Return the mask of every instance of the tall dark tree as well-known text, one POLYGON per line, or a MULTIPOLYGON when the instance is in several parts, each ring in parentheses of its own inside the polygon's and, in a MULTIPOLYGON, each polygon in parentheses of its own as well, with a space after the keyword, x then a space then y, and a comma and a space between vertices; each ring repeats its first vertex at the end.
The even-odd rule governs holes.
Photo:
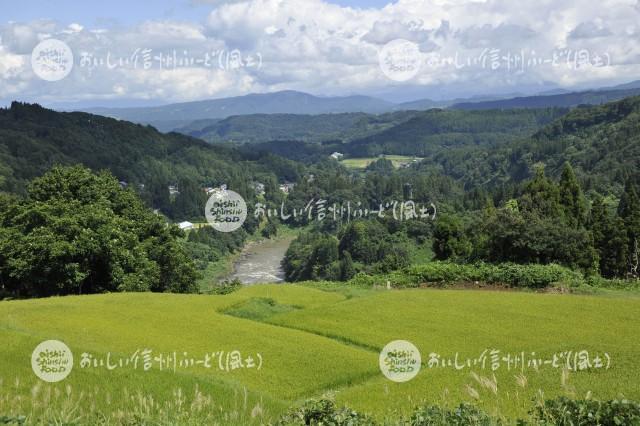
POLYGON ((584 225, 586 217, 586 202, 580 186, 573 170, 570 164, 566 162, 562 172, 559 184, 559 201, 562 207, 566 220, 570 227, 577 228, 584 225))
POLYGON ((640 203, 635 186, 630 179, 625 183, 625 188, 620 200, 618 208, 618 215, 624 222, 624 227, 626 231, 628 248, 627 272, 634 277, 638 277, 638 258, 640 255, 637 250, 640 245, 640 203))
POLYGON ((355 269, 352 258, 349 252, 347 251, 342 253, 342 258, 340 264, 341 280, 345 281, 351 279, 355 274, 355 269))
POLYGON ((590 218, 588 224, 593 236, 594 245, 598 253, 600 274, 605 277, 622 277, 626 274, 627 264, 628 242, 623 220, 618 217, 614 217, 608 210, 601 196, 595 198, 591 208, 590 218))
POLYGON ((533 214, 537 216, 549 218, 559 218, 561 215, 560 197, 558 187, 551 180, 546 177, 543 165, 537 165, 535 168, 535 174, 532 180, 528 182, 519 203, 520 208, 522 212, 533 214))

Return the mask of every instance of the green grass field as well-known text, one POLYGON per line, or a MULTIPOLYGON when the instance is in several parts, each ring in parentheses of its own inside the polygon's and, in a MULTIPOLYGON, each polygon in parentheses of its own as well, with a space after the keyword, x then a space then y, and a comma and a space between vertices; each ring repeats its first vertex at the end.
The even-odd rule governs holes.
POLYGON ((334 390, 338 402, 382 418, 409 411, 420 402, 454 405, 462 401, 474 402, 494 414, 512 417, 525 415, 533 397, 541 390, 546 398, 564 394, 582 398, 588 391, 602 400, 619 396, 640 400, 640 373, 636 367, 640 354, 640 299, 632 298, 459 290, 368 290, 341 292, 291 285, 257 285, 223 296, 136 293, 62 297, 34 300, 0 302, 0 337, 3 345, 0 366, 0 416, 11 414, 58 416, 60 422, 99 419, 163 418, 180 419, 185 423, 209 422, 223 424, 263 423, 278 417, 287 407, 334 390), (611 358, 611 368, 567 373, 550 367, 514 371, 468 368, 428 367, 430 352, 447 357, 459 354, 459 360, 478 356, 485 349, 497 349, 505 353, 534 352, 545 359, 565 350, 588 350, 591 354, 607 352, 611 358), (149 370, 126 368, 82 368, 78 365, 83 351, 99 357, 130 357, 137 349, 151 349, 154 355, 185 352, 200 360, 205 353, 236 350, 263 359, 261 368, 240 368, 230 371, 200 365, 161 371, 155 365, 149 370), (394 383, 383 377, 378 368, 378 352, 387 342, 398 339, 411 340, 422 352, 423 368, 416 378, 406 383, 394 383), (31 370, 30 355, 37 344, 48 339, 62 340, 72 349, 75 359, 73 371, 64 381, 52 384, 41 382, 31 370))
MULTIPOLYGON (((364 157, 360 158, 346 158, 340 161, 345 167, 356 170, 360 170, 365 168, 371 163, 377 160, 379 157, 364 157)), ((398 168, 402 163, 411 163, 415 159, 419 160, 421 159, 412 156, 392 155, 386 155, 383 157, 389 160, 393 163, 394 167, 398 168)))

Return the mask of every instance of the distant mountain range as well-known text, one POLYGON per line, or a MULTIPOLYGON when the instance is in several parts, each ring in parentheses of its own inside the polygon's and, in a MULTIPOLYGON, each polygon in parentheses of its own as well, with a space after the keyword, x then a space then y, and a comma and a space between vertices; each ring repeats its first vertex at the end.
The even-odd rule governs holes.
POLYGON ((496 96, 486 96, 437 101, 429 99, 423 99, 401 103, 395 103, 372 97, 359 95, 340 97, 324 97, 288 90, 273 93, 257 94, 225 98, 171 104, 159 106, 114 108, 114 107, 79 108, 80 111, 129 121, 142 124, 149 124, 165 132, 178 129, 185 133, 184 129, 192 130, 209 126, 220 120, 230 117, 263 114, 293 114, 310 115, 356 113, 378 114, 399 111, 417 110, 421 111, 436 108, 446 108, 457 103, 491 101, 505 98, 496 96))
POLYGON ((489 95, 481 96, 475 96, 468 98, 458 98, 438 101, 430 99, 422 99, 400 103, 394 106, 394 110, 426 110, 436 108, 446 108, 456 104, 465 103, 473 103, 489 101, 494 101, 513 98, 519 96, 523 96, 520 94, 508 94, 510 95, 493 96, 489 95))
POLYGON ((165 132, 197 120, 208 119, 221 119, 238 115, 263 114, 305 114, 310 115, 353 112, 376 113, 382 113, 394 109, 394 104, 383 100, 366 96, 326 97, 321 97, 299 92, 287 90, 273 93, 257 94, 226 98, 172 104, 155 107, 109 108, 90 108, 83 111, 144 124, 150 124, 165 132))
POLYGON ((439 101, 424 99, 401 103, 394 103, 373 97, 357 95, 340 97, 323 97, 290 90, 277 92, 171 104, 159 106, 144 107, 111 108, 101 107, 80 109, 86 112, 144 124, 149 124, 165 132, 181 128, 184 133, 200 130, 228 117, 261 114, 295 114, 310 115, 352 113, 378 114, 397 111, 422 110, 437 108, 474 109, 542 108, 551 107, 573 107, 583 104, 601 104, 640 94, 640 80, 620 85, 585 91, 570 92, 563 89, 558 89, 533 96, 489 96, 439 101))
POLYGON ((467 102, 454 104, 449 108, 472 110, 495 109, 530 108, 563 107, 571 108, 580 105, 597 105, 619 100, 628 97, 640 95, 640 88, 631 88, 627 89, 607 90, 596 90, 580 92, 573 92, 558 94, 539 96, 515 97, 517 98, 480 102, 467 102))
POLYGON ((408 120, 422 111, 398 111, 384 114, 350 113, 341 113, 310 115, 306 114, 256 114, 232 116, 224 119, 205 119, 193 121, 188 125, 174 130, 212 143, 258 143, 267 141, 286 140, 293 140, 307 142, 324 142, 334 140, 344 142, 374 134, 408 120))

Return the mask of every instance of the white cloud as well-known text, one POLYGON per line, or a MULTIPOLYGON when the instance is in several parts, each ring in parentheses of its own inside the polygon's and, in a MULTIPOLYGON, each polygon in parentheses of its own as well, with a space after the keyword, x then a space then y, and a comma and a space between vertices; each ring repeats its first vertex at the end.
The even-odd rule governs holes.
POLYGON ((29 74, 26 70, 27 66, 24 56, 10 52, 0 43, 0 97, 5 96, 17 96, 28 88, 29 74))
POLYGON ((30 24, 11 23, 0 29, 0 33, 2 38, 2 44, 14 53, 19 54, 29 54, 33 48, 39 41, 40 37, 54 28, 55 23, 51 22, 40 21, 30 24))
POLYGON ((420 24, 413 22, 402 22, 395 20, 393 21, 376 21, 371 29, 361 39, 362 41, 379 45, 383 45, 397 38, 408 40, 419 44, 427 41, 431 31, 423 29, 420 24))
POLYGON ((84 28, 83 26, 77 23, 73 23, 69 25, 68 25, 67 29, 63 30, 62 29, 62 33, 71 34, 77 33, 82 31, 84 28))
POLYGON ((578 39, 583 39, 605 37, 612 35, 612 32, 607 28, 600 27, 596 23, 592 22, 582 22, 574 29, 569 33, 569 38, 578 39))
POLYGON ((66 26, 50 21, 5 24, 0 29, 0 98, 17 94, 50 99, 85 99, 136 98, 174 101, 241 94, 250 92, 294 89, 326 94, 341 94, 374 92, 401 85, 387 79, 379 68, 377 52, 386 42, 399 38, 416 42, 425 58, 455 59, 458 63, 424 67, 418 76, 404 85, 437 87, 439 93, 462 92, 470 95, 498 90, 518 91, 520 87, 551 84, 576 86, 634 79, 640 72, 640 3, 635 0, 542 0, 538 2, 514 2, 509 0, 400 0, 384 7, 359 9, 343 7, 320 0, 193 0, 211 5, 212 11, 199 22, 152 20, 126 28, 88 28, 87 23, 79 22, 66 26), (172 69, 153 67, 147 70, 141 68, 97 66, 92 68, 78 66, 63 82, 44 84, 33 77, 28 66, 31 49, 45 37, 60 38, 68 43, 76 55, 76 66, 83 52, 104 59, 108 53, 112 62, 131 60, 133 54, 148 49, 152 58, 161 54, 165 59, 172 54, 201 58, 207 54, 222 53, 227 56, 237 48, 241 55, 261 58, 261 66, 219 69, 227 61, 214 59, 208 68, 195 64, 172 69), (565 65, 531 67, 523 72, 488 69, 477 64, 466 65, 491 51, 499 58, 525 53, 550 58, 558 49, 587 50, 592 54, 609 55, 611 67, 571 69, 565 65))
POLYGON ((3 80, 9 80, 14 79, 20 75, 24 71, 25 63, 24 56, 13 53, 6 51, 4 47, 0 45, 0 78, 3 80))

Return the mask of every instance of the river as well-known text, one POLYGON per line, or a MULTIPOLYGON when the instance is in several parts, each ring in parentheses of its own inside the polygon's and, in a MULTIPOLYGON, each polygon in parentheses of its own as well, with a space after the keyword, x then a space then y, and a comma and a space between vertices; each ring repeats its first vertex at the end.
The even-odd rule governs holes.
POLYGON ((226 278, 230 280, 238 279, 242 284, 272 283, 283 282, 285 277, 284 272, 281 266, 281 262, 293 238, 293 237, 280 238, 264 240, 257 242, 251 242, 247 244, 240 255, 235 261, 233 267, 233 272, 226 278))

